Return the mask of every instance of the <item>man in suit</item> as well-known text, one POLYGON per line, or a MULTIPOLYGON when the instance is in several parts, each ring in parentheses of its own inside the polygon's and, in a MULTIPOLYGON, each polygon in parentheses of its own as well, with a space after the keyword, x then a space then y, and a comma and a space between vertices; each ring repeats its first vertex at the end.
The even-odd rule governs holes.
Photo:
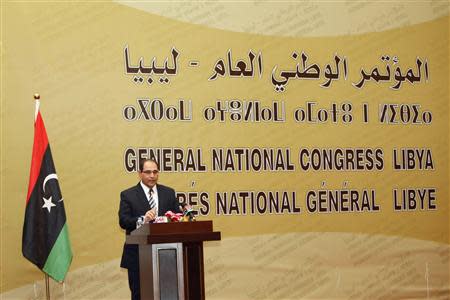
MULTIPOLYGON (((135 229, 138 220, 145 223, 154 221, 157 216, 164 215, 167 211, 180 212, 179 203, 175 195, 175 191, 171 188, 163 185, 157 184, 159 173, 159 167, 156 161, 152 159, 141 160, 139 166, 139 172, 140 182, 135 186, 121 192, 120 196, 119 223, 122 228, 126 230, 126 235, 135 229)), ((128 269, 128 279, 131 292, 131 300, 140 300, 139 257, 137 245, 125 245, 124 246, 120 267, 128 269)))

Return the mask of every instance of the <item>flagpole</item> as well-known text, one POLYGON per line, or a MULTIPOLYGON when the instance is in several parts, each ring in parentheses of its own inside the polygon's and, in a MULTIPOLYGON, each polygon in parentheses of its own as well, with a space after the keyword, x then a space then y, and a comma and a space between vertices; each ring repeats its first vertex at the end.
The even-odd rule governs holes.
MULTIPOLYGON (((45 274, 45 284, 46 288, 45 293, 46 291, 46 300, 50 300, 50 291, 49 276, 47 273, 43 273, 45 274)), ((35 122, 36 120, 37 114, 39 109, 40 95, 37 93, 35 93, 34 96, 34 98, 36 102, 35 117, 35 122)))
POLYGON ((46 300, 50 300, 50 294, 49 279, 49 275, 45 273, 45 277, 46 293, 46 300))

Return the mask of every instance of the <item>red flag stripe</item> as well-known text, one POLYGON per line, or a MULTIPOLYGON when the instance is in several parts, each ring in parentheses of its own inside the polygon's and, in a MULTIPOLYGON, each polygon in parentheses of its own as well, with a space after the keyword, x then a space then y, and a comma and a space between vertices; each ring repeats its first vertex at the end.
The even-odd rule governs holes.
POLYGON ((30 198, 30 195, 33 190, 39 175, 43 157, 45 152, 48 145, 48 139, 43 121, 40 112, 38 111, 36 118, 35 124, 34 139, 32 157, 30 173, 28 190, 27 197, 27 205, 30 198))

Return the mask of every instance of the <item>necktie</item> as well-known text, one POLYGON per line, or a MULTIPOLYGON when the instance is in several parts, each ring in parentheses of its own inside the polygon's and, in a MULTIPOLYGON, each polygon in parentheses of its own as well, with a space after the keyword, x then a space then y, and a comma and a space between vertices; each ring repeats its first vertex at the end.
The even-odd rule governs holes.
POLYGON ((149 192, 149 198, 148 202, 149 200, 150 209, 153 209, 155 206, 156 205, 155 200, 153 197, 153 189, 150 189, 149 192))

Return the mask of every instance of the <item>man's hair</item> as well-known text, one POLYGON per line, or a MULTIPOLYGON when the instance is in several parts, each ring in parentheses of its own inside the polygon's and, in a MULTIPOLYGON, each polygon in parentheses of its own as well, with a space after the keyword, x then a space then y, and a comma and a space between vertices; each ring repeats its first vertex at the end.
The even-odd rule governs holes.
POLYGON ((151 159, 141 159, 139 163, 139 172, 142 172, 143 170, 144 164, 147 162, 152 162, 156 164, 158 171, 159 169, 159 165, 157 161, 153 158, 149 158, 151 159))

